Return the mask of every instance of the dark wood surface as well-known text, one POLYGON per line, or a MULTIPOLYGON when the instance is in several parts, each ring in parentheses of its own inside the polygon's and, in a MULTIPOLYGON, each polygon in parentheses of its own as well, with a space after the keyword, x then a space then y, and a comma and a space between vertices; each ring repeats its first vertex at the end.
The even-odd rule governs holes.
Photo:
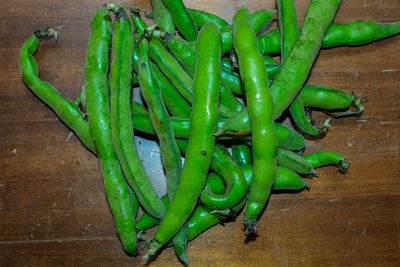
MULTIPOLYGON (((61 26, 59 42, 50 41, 42 43, 36 56, 40 71, 40 77, 54 85, 66 98, 75 99, 84 81, 83 68, 91 18, 103 1, 61 0, 2 0, 0 4, 0 230, 0 266, 129 266, 144 265, 140 257, 129 257, 123 251, 115 232, 110 211, 106 202, 97 159, 81 145, 75 135, 68 139, 70 131, 20 80, 17 62, 18 51, 25 39, 37 28, 61 26)), ((245 244, 240 215, 236 221, 213 227, 188 245, 188 259, 193 266, 400 266, 400 170, 399 151, 400 35, 361 47, 343 47, 321 51, 309 80, 310 84, 324 84, 351 91, 362 97, 368 97, 363 117, 333 120, 331 129, 324 139, 316 141, 308 140, 306 152, 329 149, 343 153, 352 165, 347 175, 340 174, 334 167, 320 168, 320 177, 310 180, 311 190, 295 194, 273 195, 260 220, 259 235, 255 241, 245 244)), ((400 20, 400 0, 344 0, 335 20, 341 22, 357 19, 370 19, 388 22, 400 20)), ((252 10, 274 7, 274 1, 214 1, 185 1, 187 6, 211 11, 229 20, 239 5, 244 4, 252 10)), ((166 249, 150 266, 180 266, 172 249, 166 249)), ((295 2, 301 22, 309 1, 300 0, 295 2)), ((150 9, 149 1, 135 1, 134 4, 150 9)), ((122 3, 133 5, 132 1, 122 3)))

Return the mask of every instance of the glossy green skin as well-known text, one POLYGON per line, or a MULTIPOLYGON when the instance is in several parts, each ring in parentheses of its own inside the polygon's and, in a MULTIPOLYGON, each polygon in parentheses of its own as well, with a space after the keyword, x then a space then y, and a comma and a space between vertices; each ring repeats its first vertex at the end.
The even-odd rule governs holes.
MULTIPOLYGON (((161 71, 156 64, 152 62, 152 69, 159 83, 161 88, 161 92, 163 100, 168 109, 172 114, 176 114, 177 116, 186 117, 190 117, 191 109, 190 105, 175 88, 165 76, 161 71)), ((133 51, 133 69, 138 73, 138 60, 139 62, 138 53, 138 47, 139 46, 135 45, 133 51)), ((146 108, 144 112, 147 112, 146 108)))
POLYGON ((299 129, 304 133, 308 134, 312 136, 316 136, 324 134, 326 130, 325 128, 320 129, 316 127, 312 124, 311 118, 307 115, 304 108, 304 104, 302 99, 301 96, 297 96, 293 102, 292 103, 289 109, 293 120, 299 129))
POLYGON ((151 1, 153 8, 154 22, 158 25, 164 30, 172 34, 175 30, 175 25, 172 16, 166 7, 163 3, 162 0, 151 0, 151 1))
MULTIPOLYGON (((224 181, 219 175, 215 173, 210 173, 207 178, 206 185, 213 193, 217 194, 221 194, 225 193, 226 189, 226 187, 224 181)), ((155 218, 149 215, 148 213, 144 212, 142 216, 139 219, 137 223, 137 228, 139 231, 143 231, 156 225, 160 222, 160 219, 155 218)), ((162 198, 166 208, 168 208, 168 198, 165 194, 162 198)), ((196 210, 200 207, 204 208, 204 205, 198 205, 195 210, 190 219, 189 220, 189 224, 191 220, 192 222, 192 218, 196 212, 196 210)), ((212 211, 215 209, 208 208, 208 210, 212 211)))
POLYGON ((152 70, 148 53, 149 53, 148 41, 145 39, 141 41, 139 48, 139 79, 142 95, 149 109, 149 117, 153 128, 158 138, 163 165, 166 173, 167 181, 167 190, 170 201, 175 192, 180 174, 182 169, 182 163, 180 153, 175 141, 175 136, 169 116, 168 112, 163 102, 161 95, 161 89, 156 77, 152 70))
MULTIPOLYGON (((167 194, 170 202, 175 193, 182 170, 182 162, 179 150, 175 140, 174 132, 171 123, 168 112, 162 99, 160 85, 152 69, 152 64, 149 57, 149 48, 147 40, 145 39, 141 41, 139 48, 139 60, 138 64, 139 72, 139 79, 142 95, 149 108, 149 117, 153 128, 158 138, 162 162, 166 175, 167 194)), ((177 255, 183 262, 187 262, 186 254, 187 234, 187 227, 183 227, 173 238, 173 242, 177 255)))
POLYGON ((156 62, 158 66, 165 75, 188 102, 192 103, 192 92, 193 82, 189 75, 183 70, 179 63, 169 52, 162 44, 161 42, 153 38, 149 43, 150 51, 150 55, 152 59, 156 62))
MULTIPOLYGON (((289 169, 282 166, 277 166, 277 174, 275 182, 273 186, 272 187, 273 194, 275 192, 273 191, 288 190, 300 190, 306 188, 310 189, 310 185, 306 182, 295 172, 289 169)), ((243 166, 242 169, 245 176, 247 182, 251 184, 252 171, 252 167, 250 166, 243 166)))
POLYGON ((275 0, 278 8, 278 19, 279 27, 281 35, 280 42, 281 52, 281 56, 282 62, 286 56, 292 48, 296 41, 298 37, 299 33, 299 28, 296 11, 294 0, 275 0))
POLYGON ((150 182, 136 148, 134 140, 134 128, 132 122, 131 97, 131 80, 133 41, 133 36, 132 29, 129 18, 125 16, 120 19, 115 19, 114 26, 112 62, 110 73, 109 82, 111 90, 111 114, 112 138, 115 150, 126 178, 126 179, 135 192, 143 208, 156 217, 161 218, 165 212, 164 206, 159 198, 150 182))
POLYGON ((164 102, 168 109, 172 114, 178 114, 183 117, 189 117, 191 112, 191 107, 189 103, 184 99, 170 82, 161 71, 156 64, 152 63, 152 67, 153 71, 157 78, 160 84, 162 97, 164 102))
MULTIPOLYGON (((275 126, 278 135, 278 139, 279 147, 291 150, 299 150, 304 148, 306 142, 303 136, 295 131, 283 125, 276 123, 275 126)), ((175 117, 171 117, 171 121, 174 132, 176 138, 188 138, 190 131, 190 120, 186 118, 175 117)), ((133 113, 133 120, 135 129, 147 133, 154 134, 154 130, 152 128, 148 113, 133 113)), ((248 138, 242 135, 238 136, 233 135, 231 136, 218 136, 222 139, 231 138, 248 138)), ((220 127, 227 121, 222 119, 217 121, 217 127, 220 127)))
POLYGON ((195 22, 198 29, 201 29, 203 25, 204 25, 209 22, 214 22, 220 29, 228 25, 228 23, 226 21, 219 17, 213 14, 200 10, 195 9, 191 9, 189 8, 188 10, 189 12, 192 16, 195 22))
POLYGON ((400 33, 400 22, 387 23, 383 23, 374 21, 366 20, 357 20, 344 23, 333 23, 330 27, 328 31, 323 40, 322 47, 332 47, 342 45, 346 45, 355 46, 369 43, 373 41, 389 37, 396 34, 400 33))
POLYGON ((250 13, 247 8, 241 7, 236 13, 233 18, 233 25, 234 47, 238 57, 240 73, 245 86, 247 105, 251 124, 252 132, 253 170, 252 182, 245 212, 245 219, 246 235, 249 231, 254 231, 257 229, 250 229, 265 205, 271 189, 276 177, 276 160, 278 145, 278 137, 275 128, 273 116, 273 102, 266 82, 268 77, 265 68, 263 59, 258 49, 256 36, 250 21, 250 13))
MULTIPOLYGON (((195 70, 194 66, 195 58, 195 53, 193 49, 189 47, 186 41, 176 36, 170 35, 165 42, 168 48, 173 55, 179 62, 188 74, 193 77, 195 70)), ((222 85, 220 95, 220 103, 228 108, 230 108, 233 112, 241 110, 243 106, 232 93, 229 89, 222 85)), ((228 72, 222 69, 222 81, 224 84, 224 80, 229 80, 230 78, 228 72)))
MULTIPOLYGON (((240 94, 244 94, 245 91, 244 86, 240 77, 237 73, 233 72, 231 64, 229 59, 222 59, 223 66, 222 71, 222 78, 223 82, 233 93, 240 94)), ((268 76, 268 77, 273 78, 278 72, 280 68, 280 64, 276 63, 272 58, 267 55, 263 56, 265 64, 268 76)))
POLYGON ((216 145, 212 165, 212 167, 215 166, 217 162, 222 165, 223 169, 222 171, 219 171, 214 167, 213 170, 223 177, 229 177, 225 179, 226 187, 226 192, 223 194, 217 194, 213 193, 211 189, 206 186, 201 195, 201 200, 205 205, 218 210, 230 208, 236 204, 244 197, 247 192, 248 187, 244 177, 243 173, 240 168, 235 162, 232 158, 228 151, 221 145, 216 145))
POLYGON ((173 20, 180 33, 189 41, 196 41, 198 33, 196 25, 191 15, 186 8, 182 0, 162 0, 163 2, 170 12, 173 20))
POLYGON ((355 99, 355 96, 351 93, 331 87, 322 85, 305 85, 301 91, 300 95, 303 101, 304 106, 307 107, 318 108, 326 110, 348 109, 355 99))
MULTIPOLYGON (((321 46, 322 38, 327 30, 340 4, 341 0, 312 0, 307 11, 300 36, 282 64, 281 69, 275 78, 270 88, 271 93, 274 105, 274 118, 278 119, 298 94, 308 76, 309 72, 321 46), (324 14, 319 16, 322 11, 324 14)), ((244 125, 247 116, 247 109, 243 109, 221 129, 219 129, 219 133, 233 129, 239 125, 244 125)))
MULTIPOLYGON (((234 118, 226 120, 224 124, 220 126, 218 131, 214 134, 217 136, 222 135, 239 135, 237 136, 246 135, 252 133, 251 129, 250 120, 246 107, 245 112, 241 111, 236 114, 234 118)), ((276 131, 278 135, 279 141, 279 146, 291 150, 299 150, 304 148, 306 142, 303 136, 297 132, 279 124, 275 124, 276 131)))
POLYGON ((279 28, 273 28, 257 36, 257 40, 260 51, 263 54, 272 54, 279 53, 280 51, 280 32, 279 28))
MULTIPOLYGON (((286 56, 295 43, 298 37, 299 33, 299 28, 296 11, 294 0, 288 0, 284 1, 278 0, 276 2, 279 10, 278 17, 279 27, 281 35, 281 59, 285 59, 286 56)), ((295 123, 301 131, 310 135, 316 136, 324 133, 325 131, 323 129, 319 129, 313 125, 312 126, 311 119, 306 115, 305 111, 301 97, 297 96, 293 101, 289 108, 292 118, 295 123)))
MULTIPOLYGON (((192 240, 206 230, 210 228, 218 223, 223 221, 226 218, 211 208, 203 205, 198 205, 188 221, 188 239, 192 240)), ((284 167, 278 166, 277 169, 277 177, 272 189, 275 191, 284 190, 300 190, 304 188, 310 188, 309 184, 304 181, 301 177, 294 172, 284 167)), ((207 179, 207 185, 215 194, 222 194, 225 190, 225 185, 222 178, 215 173, 211 173, 207 179)), ((152 217, 145 212, 137 222, 138 230, 142 231, 152 227, 158 224, 160 220, 152 217)), ((251 185, 252 168, 251 164, 241 167, 246 177, 248 185, 251 185)), ((233 210, 240 210, 244 203, 240 203, 234 207, 233 210)), ((167 199, 165 195, 164 197, 165 201, 167 199)))
POLYGON ((320 152, 316 152, 308 154, 303 156, 307 161, 309 161, 314 168, 317 168, 328 165, 334 165, 339 166, 340 169, 345 170, 349 168, 349 165, 347 161, 342 155, 337 152, 333 151, 318 151, 320 152))
POLYGON ((277 158, 278 164, 294 171, 301 174, 311 174, 315 173, 315 172, 312 165, 306 160, 301 156, 289 150, 288 150, 280 148, 278 150, 278 154, 277 158))
POLYGON ((303 23, 301 32, 296 42, 285 59, 283 63, 280 71, 277 75, 270 89, 274 102, 274 112, 275 118, 279 118, 283 112, 288 107, 299 92, 308 76, 314 61, 320 49, 323 37, 327 31, 334 17, 341 2, 340 0, 312 0, 309 6, 303 23))
MULTIPOLYGON (((276 11, 273 11, 265 9, 261 9, 251 14, 251 25, 253 28, 255 33, 256 33, 262 29, 273 17, 276 13, 276 11)), ((228 25, 221 29, 222 47, 222 53, 225 53, 229 51, 233 46, 233 36, 232 25, 228 25)))
POLYGON ((125 250, 129 253, 134 253, 137 248, 135 228, 135 211, 130 198, 130 193, 119 163, 118 158, 114 150, 112 139, 111 122, 109 107, 109 100, 107 84, 107 77, 109 62, 109 47, 111 39, 112 25, 107 9, 103 7, 96 12, 92 21, 91 27, 91 31, 85 63, 85 78, 86 104, 88 115, 90 132, 95 144, 102 173, 107 199, 113 214, 115 224, 122 243, 125 250))
POLYGON ((78 137, 86 147, 95 153, 95 147, 90 135, 89 126, 83 115, 75 104, 61 96, 57 90, 53 88, 50 84, 42 80, 38 76, 38 67, 33 55, 37 49, 39 44, 39 39, 34 33, 26 40, 20 50, 19 57, 19 66, 21 78, 24 82, 32 91, 36 95, 54 111, 57 115, 78 137))
POLYGON ((236 144, 232 146, 232 153, 233 157, 235 160, 241 167, 251 165, 252 163, 252 153, 250 148, 247 144, 241 143, 243 144, 236 144))
MULTIPOLYGON (((228 150, 223 145, 216 145, 214 150, 213 159, 211 163, 211 169, 219 175, 224 181, 226 187, 223 193, 218 195, 212 192, 212 189, 208 189, 207 186, 202 190, 201 199, 207 206, 220 210, 230 208, 239 202, 243 197, 247 191, 247 185, 242 172, 240 168, 232 158, 228 150)), ((176 140, 180 150, 183 154, 187 149, 187 142, 183 140, 176 140)))
MULTIPOLYGON (((322 48, 328 48, 346 45, 351 46, 356 46, 365 44, 395 35, 400 32, 400 22, 394 22, 384 23, 367 20, 357 20, 344 23, 332 23, 324 37, 322 43, 322 48)), ((280 49, 279 45, 280 33, 277 28, 274 28, 258 36, 258 39, 260 50, 267 54, 272 53, 279 53, 280 49)))
POLYGON ((185 223, 189 218, 195 207, 197 200, 206 181, 207 173, 211 163, 214 149, 215 139, 213 135, 217 127, 219 90, 221 81, 220 76, 221 39, 219 31, 216 25, 212 23, 208 23, 201 29, 196 45, 196 70, 193 82, 193 100, 192 111, 190 119, 191 123, 191 129, 186 154, 186 158, 183 168, 178 187, 168 209, 151 241, 151 245, 150 255, 153 255, 158 249, 169 241, 185 223))

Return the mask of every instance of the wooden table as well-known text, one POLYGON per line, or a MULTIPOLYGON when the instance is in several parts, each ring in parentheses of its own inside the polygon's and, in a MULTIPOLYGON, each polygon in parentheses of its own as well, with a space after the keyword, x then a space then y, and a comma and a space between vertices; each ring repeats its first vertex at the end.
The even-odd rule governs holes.
MULTIPOLYGON (((84 81, 83 67, 92 15, 104 1, 62 0, 2 0, 0 4, 0 172, 0 266, 52 266, 75 265, 90 266, 143 265, 141 257, 130 257, 125 254, 115 233, 112 217, 103 192, 103 187, 97 159, 81 145, 75 136, 69 138, 70 130, 21 82, 17 62, 18 51, 26 38, 36 29, 49 26, 61 26, 59 41, 42 42, 36 57, 40 71, 40 77, 53 85, 68 99, 75 99, 84 81)), ((343 153, 351 163, 350 171, 344 176, 334 167, 319 169, 320 177, 310 180, 311 190, 295 194, 277 194, 272 196, 260 220, 259 235, 256 240, 245 244, 240 215, 236 221, 214 227, 188 244, 188 259, 193 266, 400 266, 400 163, 399 159, 400 35, 360 47, 343 47, 321 51, 308 82, 312 84, 324 84, 350 91, 361 97, 368 97, 363 116, 333 120, 331 129, 324 139, 308 141, 306 152, 329 149, 343 153)), ((341 22, 356 19, 370 19, 384 21, 400 21, 400 0, 344 0, 335 20, 341 22)), ((229 20, 239 5, 244 4, 252 10, 263 8, 275 8, 273 1, 187 1, 187 6, 211 11, 229 20)), ((180 266, 172 249, 166 249, 150 266, 180 266)), ((295 3, 302 22, 309 0, 300 0, 295 3)), ((149 1, 134 1, 146 10, 150 9, 149 1)), ((122 3, 133 5, 132 1, 122 3)))

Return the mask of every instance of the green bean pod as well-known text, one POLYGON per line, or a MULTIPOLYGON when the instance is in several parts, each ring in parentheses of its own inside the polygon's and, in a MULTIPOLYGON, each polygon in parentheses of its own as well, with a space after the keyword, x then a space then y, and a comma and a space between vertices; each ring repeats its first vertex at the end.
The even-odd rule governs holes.
POLYGON ((272 189, 275 191, 284 190, 300 190, 305 188, 310 189, 310 185, 306 182, 295 172, 288 168, 286 168, 282 166, 278 166, 277 169, 277 178, 274 184, 272 189))
MULTIPOLYGON (((252 27, 253 27, 255 33, 259 32, 266 24, 270 22, 273 17, 276 13, 275 9, 274 11, 273 11, 265 9, 261 9, 251 14, 250 22, 252 27)), ((222 47, 222 54, 225 53, 230 50, 233 46, 233 36, 232 25, 228 25, 221 29, 222 47)))
MULTIPOLYGON (((223 135, 247 135, 251 133, 251 129, 250 120, 247 109, 246 107, 245 112, 241 111, 239 112, 231 119, 226 120, 214 135, 218 136, 223 135)), ((303 136, 297 132, 279 124, 275 124, 276 131, 278 135, 279 146, 287 149, 294 150, 299 150, 304 148, 306 142, 303 136)))
MULTIPOLYGON (((172 114, 176 114, 183 117, 189 117, 190 115, 191 109, 190 105, 175 88, 165 76, 154 62, 151 62, 152 69, 160 85, 161 89, 161 94, 164 102, 168 109, 172 114)), ((139 46, 135 45, 133 51, 133 69, 138 73, 138 60, 139 62, 138 53, 138 47, 139 46)), ((137 34, 133 36, 137 38, 137 34)))
POLYGON ((321 151, 308 154, 303 156, 306 160, 310 162, 313 167, 313 168, 317 168, 328 165, 333 165, 338 166, 341 170, 345 171, 349 168, 349 164, 345 158, 340 154, 338 152, 332 151, 326 150, 328 151, 321 151))
MULTIPOLYGON (((189 75, 183 70, 181 65, 178 62, 169 52, 162 44, 159 40, 153 39, 149 42, 150 48, 150 54, 151 58, 155 61, 165 75, 171 82, 180 93, 192 104, 192 93, 193 81, 189 75)), ((222 116, 227 117, 231 117, 235 114, 235 110, 221 104, 219 108, 219 112, 222 116)), ((225 93, 229 93, 226 89, 225 93)))
MULTIPOLYGON (((189 47, 186 41, 176 36, 165 33, 152 32, 154 34, 159 35, 164 41, 172 54, 179 62, 188 74, 192 77, 195 71, 194 66, 195 57, 195 53, 193 49, 189 47)), ((224 79, 230 79, 228 72, 222 69, 222 80, 220 101, 221 105, 225 106, 233 111, 233 112, 241 110, 243 106, 226 86, 224 86, 224 79)))
POLYGON ((302 90, 300 94, 303 101, 305 107, 317 108, 325 110, 331 110, 348 109, 352 104, 355 108, 355 110, 349 110, 344 112, 338 113, 328 113, 333 117, 337 117, 349 116, 354 115, 359 116, 364 112, 364 107, 361 99, 357 98, 353 93, 351 93, 331 87, 322 85, 305 85, 302 90))
POLYGON ((184 71, 178 62, 168 51, 162 44, 161 42, 153 38, 149 43, 150 51, 150 55, 152 59, 156 62, 158 66, 165 75, 171 82, 174 86, 182 95, 187 101, 192 102, 192 90, 193 82, 189 75, 184 71))
MULTIPOLYGON (((117 230, 124 248, 129 253, 134 253, 137 248, 135 224, 135 211, 130 198, 131 193, 123 175, 118 158, 114 150, 112 138, 111 121, 109 107, 109 94, 107 84, 107 78, 109 62, 109 44, 110 46, 112 28, 111 21, 107 8, 104 6, 97 11, 92 20, 90 37, 87 52, 85 64, 85 78, 86 104, 88 115, 90 132, 95 144, 102 173, 106 196, 112 212, 117 230)), ((127 75, 131 74, 132 68, 130 68, 127 75)), ((131 78, 129 75, 129 80, 131 83, 131 78)))
POLYGON ((182 166, 180 153, 178 147, 175 142, 175 137, 170 118, 162 99, 160 86, 152 70, 148 52, 149 49, 147 40, 145 39, 141 41, 139 48, 139 79, 142 95, 149 108, 149 117, 159 141, 161 156, 167 179, 167 190, 170 201, 176 189, 182 166))
POLYGON ((280 52, 280 32, 279 28, 275 27, 257 36, 257 40, 260 51, 263 54, 275 54, 280 52))
POLYGON ((278 150, 278 154, 277 158, 278 164, 291 170, 301 174, 317 174, 313 168, 312 164, 311 164, 305 159, 301 156, 289 150, 288 150, 280 148, 278 150))
MULTIPOLYGON (((139 79, 142 95, 149 108, 149 116, 154 130, 158 138, 162 161, 166 175, 167 193, 169 201, 171 201, 178 184, 178 179, 181 174, 182 168, 182 163, 180 153, 177 145, 175 141, 175 137, 167 109, 164 105, 161 94, 161 89, 156 77, 152 70, 149 55, 149 49, 147 40, 143 39, 139 46, 139 79)), ((174 236, 173 241, 175 249, 178 256, 183 262, 187 263, 186 253, 187 233, 186 227, 184 227, 174 236)))
POLYGON ((153 6, 154 22, 164 30, 172 34, 175 30, 175 25, 171 14, 162 1, 163 0, 151 0, 152 6, 153 6))
POLYGON ((159 198, 150 182, 136 148, 134 140, 134 133, 132 121, 131 98, 131 85, 132 53, 134 44, 131 23, 124 10, 116 7, 116 18, 114 24, 112 63, 110 73, 109 82, 111 90, 111 103, 110 107, 111 113, 112 141, 113 139, 114 148, 123 169, 126 179, 135 192, 143 208, 156 217, 161 218, 165 212, 164 206, 159 198))
POLYGON ((203 26, 204 25, 209 22, 214 22, 220 29, 228 25, 228 23, 226 21, 219 17, 215 15, 201 10, 193 9, 188 8, 189 13, 191 14, 193 18, 198 29, 201 29, 203 26))
POLYGON ((246 193, 248 188, 243 173, 238 165, 234 161, 228 151, 221 145, 216 145, 212 165, 216 165, 214 163, 215 161, 219 163, 223 166, 223 172, 219 172, 213 168, 221 177, 227 176, 229 179, 225 179, 226 185, 226 192, 220 195, 213 193, 211 189, 206 186, 203 190, 200 197, 201 200, 205 205, 218 210, 230 208, 236 204, 244 197, 246 193))
POLYGON ((57 38, 57 32, 52 29, 46 28, 37 31, 26 40, 20 50, 19 57, 19 64, 20 74, 23 81, 32 91, 37 96, 53 110, 57 115, 78 137, 87 148, 93 152, 96 152, 95 147, 90 135, 89 126, 83 115, 75 104, 61 96, 57 90, 48 83, 42 80, 38 76, 39 73, 37 64, 33 55, 37 50, 40 40, 48 38, 57 38))
MULTIPOLYGON (((346 45, 351 46, 358 46, 370 43, 382 39, 398 34, 400 31, 400 22, 389 22, 385 23, 368 20, 355 20, 344 23, 332 23, 329 28, 322 41, 322 48, 328 48, 346 45)), ((279 42, 280 38, 280 33, 277 27, 270 30, 258 36, 258 41, 260 49, 264 54, 276 53, 280 52, 279 42)))
MULTIPOLYGON (((240 77, 237 73, 233 72, 231 64, 229 59, 222 59, 223 68, 222 69, 222 80, 225 86, 231 90, 234 93, 242 95, 245 91, 244 86, 240 77)), ((263 56, 268 76, 268 77, 272 78, 276 76, 276 75, 279 71, 280 67, 280 65, 267 55, 263 56)))
POLYGON ((252 153, 250 148, 247 144, 243 143, 238 143, 240 144, 234 144, 232 147, 232 155, 235 160, 238 164, 240 167, 252 165, 252 153))
POLYGON ((394 22, 384 23, 368 20, 356 20, 345 23, 333 23, 330 27, 328 31, 323 40, 322 47, 332 47, 336 46, 345 45, 356 46, 369 43, 373 41, 389 37, 396 34, 400 33, 400 22, 394 22))
POLYGON ((325 35, 334 17, 341 2, 340 0, 312 0, 308 8, 299 37, 286 57, 283 63, 280 71, 277 75, 270 89, 274 102, 274 117, 279 118, 283 112, 291 103, 301 89, 308 76, 309 72, 321 46, 323 36, 325 35))
POLYGON ((312 122, 311 118, 306 114, 301 96, 297 96, 290 106, 289 110, 293 120, 298 128, 304 133, 308 134, 312 136, 317 136, 322 135, 328 131, 330 118, 325 122, 323 127, 319 128, 313 125, 312 122))
POLYGON ((173 20, 180 33, 189 41, 196 41, 198 33, 197 28, 192 16, 188 11, 185 6, 182 0, 162 0, 163 2, 170 12, 173 20))
POLYGON ((196 45, 196 70, 193 82, 193 98, 192 111, 190 119, 191 123, 191 128, 186 155, 186 159, 184 163, 178 187, 168 209, 150 243, 150 249, 146 257, 152 255, 170 240, 186 222, 195 208, 196 203, 207 178, 207 173, 211 163, 215 141, 214 133, 217 125, 220 79, 221 37, 217 26, 213 23, 207 23, 202 29, 199 34, 196 45))
MULTIPOLYGON (((279 147, 284 148, 290 150, 300 150, 304 148, 306 142, 303 136, 295 131, 281 124, 275 123, 275 127, 278 135, 278 139, 279 147)), ((190 130, 190 120, 185 118, 175 117, 171 117, 171 121, 174 132, 176 138, 188 138, 190 130)), ((154 134, 154 131, 151 125, 147 112, 143 113, 141 110, 140 113, 133 113, 133 123, 136 130, 141 131, 147 133, 154 134)), ((220 139, 233 138, 247 138, 247 136, 239 135, 222 135, 216 137, 220 139)), ((217 123, 217 127, 221 127, 227 121, 224 119, 220 119, 217 123)), ((247 134, 251 134, 250 129, 247 134)))
MULTIPOLYGON (((278 15, 279 27, 281 35, 281 57, 283 61, 288 53, 291 49, 295 43, 298 37, 299 33, 299 28, 295 6, 295 4, 293 0, 284 1, 278 0, 276 1, 279 11, 278 15)), ((315 136, 324 134, 329 127, 324 127, 320 129, 314 126, 311 120, 307 115, 305 111, 301 97, 297 96, 293 101, 289 108, 289 110, 293 120, 300 130, 305 133, 311 135, 315 136)))
POLYGON ((245 234, 248 235, 257 231, 257 218, 264 207, 268 198, 273 184, 276 178, 276 160, 278 145, 278 137, 275 128, 273 117, 274 109, 272 99, 266 82, 268 77, 265 68, 263 59, 258 49, 255 32, 250 22, 250 11, 245 7, 240 7, 233 18, 233 29, 234 47, 238 57, 240 73, 245 86, 247 103, 251 125, 252 133, 253 171, 252 183, 250 187, 248 202, 245 212, 245 234))
MULTIPOLYGON (((188 240, 192 240, 206 230, 220 222, 226 217, 221 215, 223 211, 217 211, 209 207, 199 204, 196 208, 188 221, 188 240)), ((298 174, 282 166, 277 166, 277 177, 272 189, 273 191, 288 190, 300 190, 306 188, 310 189, 310 185, 303 180, 298 174)), ((225 190, 225 185, 222 178, 218 175, 212 172, 207 179, 207 185, 210 189, 212 191, 217 194, 222 194, 225 190)), ((153 217, 146 213, 144 213, 137 222, 137 227, 138 231, 142 231, 152 227, 158 224, 160 220, 153 217)), ((242 167, 242 171, 246 174, 248 185, 251 185, 252 168, 251 164, 242 167)), ((244 205, 241 202, 231 209, 235 211, 239 209, 244 205)), ((167 205, 167 198, 165 195, 163 199, 167 205)))

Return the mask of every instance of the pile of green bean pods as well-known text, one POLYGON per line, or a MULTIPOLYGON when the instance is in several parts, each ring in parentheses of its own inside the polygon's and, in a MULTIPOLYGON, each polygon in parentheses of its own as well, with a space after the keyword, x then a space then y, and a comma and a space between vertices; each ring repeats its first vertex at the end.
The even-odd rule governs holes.
POLYGON ((334 151, 322 151, 303 155, 307 136, 321 137, 328 133, 330 119, 361 115, 364 109, 362 100, 351 93, 325 85, 305 84, 320 48, 361 45, 400 33, 400 22, 384 23, 366 20, 355 20, 345 23, 333 23, 341 0, 311 0, 301 27, 298 23, 294 0, 276 0, 277 10, 260 9, 252 13, 244 6, 237 9, 230 24, 216 15, 198 10, 186 8, 181 0, 151 0, 153 10, 145 13, 148 18, 144 20, 139 7, 124 7, 110 3, 99 8, 93 17, 85 64, 85 83, 75 102, 66 99, 48 83, 39 78, 37 65, 33 56, 42 40, 53 38, 57 39, 58 33, 50 28, 44 28, 33 33, 24 43, 19 53, 19 63, 22 80, 76 135, 86 147, 98 157, 106 195, 120 240, 126 252, 133 255, 138 254, 138 241, 145 241, 144 258, 154 257, 163 247, 174 246, 178 259, 188 265, 186 253, 187 243, 211 227, 244 212, 244 233, 248 236, 257 234, 257 221, 271 193, 282 191, 295 193, 311 186, 304 179, 318 175, 315 169, 327 165, 334 165, 344 172, 350 167, 344 156, 334 151), (153 135, 159 146, 166 179, 166 194, 160 197, 153 187, 135 145, 135 135, 153 135), (322 111, 330 116, 319 128, 310 117, 313 110, 322 111), (140 87, 142 104, 132 100, 132 89, 140 87), (277 123, 290 115, 293 128, 277 123), (159 225, 152 237, 145 237, 146 229, 159 225), (277 20, 278 25, 261 32, 272 20, 277 20))

